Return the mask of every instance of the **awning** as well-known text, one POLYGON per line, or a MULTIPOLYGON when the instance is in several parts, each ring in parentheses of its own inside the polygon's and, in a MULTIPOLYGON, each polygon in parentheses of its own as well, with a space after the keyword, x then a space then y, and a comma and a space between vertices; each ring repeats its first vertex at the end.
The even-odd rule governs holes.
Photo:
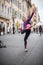
POLYGON ((1 17, 0 18, 0 22, 4 22, 9 23, 10 22, 9 19, 8 19, 1 17))

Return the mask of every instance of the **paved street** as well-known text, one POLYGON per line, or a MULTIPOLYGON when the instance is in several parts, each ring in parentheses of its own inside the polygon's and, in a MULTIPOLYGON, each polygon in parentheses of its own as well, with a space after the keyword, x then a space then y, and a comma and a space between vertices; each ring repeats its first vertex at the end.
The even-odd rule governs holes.
POLYGON ((23 37, 24 39, 24 34, 22 35, 18 33, 19 34, 15 33, 17 34, 12 35, 14 34, 9 34, 2 36, 0 36, 0 41, 1 39, 3 43, 6 44, 7 48, 0 48, 0 65, 43 65, 43 33, 41 37, 40 35, 35 33, 31 33, 30 37, 28 39, 28 52, 24 52, 24 44, 23 37))

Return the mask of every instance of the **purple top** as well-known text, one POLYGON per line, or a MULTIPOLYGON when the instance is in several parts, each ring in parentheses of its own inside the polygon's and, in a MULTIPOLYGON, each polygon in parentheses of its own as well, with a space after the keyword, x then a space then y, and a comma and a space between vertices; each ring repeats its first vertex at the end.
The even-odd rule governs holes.
POLYGON ((25 21, 23 25, 24 29, 25 29, 27 24, 30 24, 30 21, 34 13, 34 11, 31 16, 25 21))

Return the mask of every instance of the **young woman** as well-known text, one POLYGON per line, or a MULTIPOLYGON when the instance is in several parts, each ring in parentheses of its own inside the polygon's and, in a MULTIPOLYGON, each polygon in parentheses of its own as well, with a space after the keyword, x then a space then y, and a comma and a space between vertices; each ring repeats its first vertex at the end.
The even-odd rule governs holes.
POLYGON ((21 34, 24 34, 25 32, 24 43, 25 51, 27 52, 28 51, 27 48, 27 40, 31 32, 31 25, 30 21, 34 14, 35 10, 33 9, 32 8, 32 13, 30 17, 26 20, 23 20, 24 24, 23 23, 24 28, 21 32, 21 34))

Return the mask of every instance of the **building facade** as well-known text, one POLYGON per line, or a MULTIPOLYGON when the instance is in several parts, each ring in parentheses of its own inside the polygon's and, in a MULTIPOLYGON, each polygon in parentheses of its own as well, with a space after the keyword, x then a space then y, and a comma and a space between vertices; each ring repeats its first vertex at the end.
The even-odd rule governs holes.
POLYGON ((12 30, 13 25, 13 23, 16 28, 16 25, 14 24, 18 23, 21 25, 22 28, 22 24, 23 20, 22 22, 23 17, 28 18, 26 17, 30 16, 31 11, 30 13, 31 0, 0 0, 0 22, 2 27, 5 26, 5 32, 6 34, 9 30, 7 29, 11 28, 12 30))
POLYGON ((7 33, 7 29, 10 24, 11 14, 10 9, 10 5, 4 0, 0 0, 0 21, 2 29, 3 30, 4 25, 5 27, 5 33, 7 33))
POLYGON ((36 25, 39 21, 40 23, 40 17, 38 13, 38 9, 33 2, 32 6, 35 8, 35 12, 31 20, 33 28, 34 29, 38 28, 36 26, 36 25))
POLYGON ((0 22, 3 29, 3 26, 5 26, 5 33, 7 33, 9 27, 13 28, 12 27, 13 23, 12 17, 13 15, 15 19, 19 19, 22 20, 23 16, 27 17, 26 13, 27 11, 26 2, 22 0, 0 0, 0 22))

